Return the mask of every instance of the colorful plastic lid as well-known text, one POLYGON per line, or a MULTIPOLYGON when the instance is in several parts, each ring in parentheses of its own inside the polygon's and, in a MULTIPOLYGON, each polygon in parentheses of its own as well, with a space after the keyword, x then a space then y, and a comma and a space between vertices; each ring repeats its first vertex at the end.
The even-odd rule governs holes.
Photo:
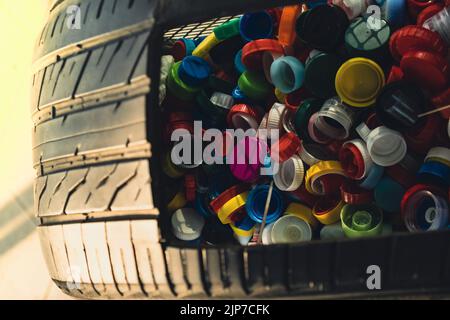
POLYGON ((376 107, 376 113, 379 120, 387 127, 397 130, 401 130, 410 129, 420 124, 421 122, 418 115, 426 111, 427 104, 426 99, 420 87, 408 81, 402 80, 392 82, 384 87, 377 98, 376 107))
POLYGON ((313 48, 325 51, 333 50, 340 45, 344 43, 344 38, 345 32, 348 27, 349 23, 348 17, 343 9, 337 6, 329 5, 320 5, 307 11, 307 13, 300 15, 297 21, 296 28, 298 37, 309 46, 313 48))
POLYGON ((342 60, 336 55, 329 53, 319 53, 310 58, 307 62, 305 70, 305 81, 304 86, 315 96, 325 99, 327 99, 336 95, 335 80, 337 73, 342 64, 342 60))
POLYGON ((345 36, 345 42, 347 50, 352 56, 359 57, 364 57, 377 60, 386 56, 389 48, 389 41, 391 34, 391 29, 385 20, 381 19, 378 20, 379 28, 372 28, 368 21, 369 17, 360 17, 353 21, 347 30, 345 36))
POLYGON ((205 224, 205 220, 196 210, 189 208, 183 208, 175 211, 172 216, 171 221, 173 234, 179 239, 185 241, 192 241, 198 239, 201 235, 203 228, 205 224))
POLYGON ((352 238, 369 237, 378 235, 382 233, 383 225, 383 215, 381 210, 376 205, 345 205, 341 212, 341 217, 342 227, 347 237, 352 238))
POLYGON ((411 51, 419 51, 417 50, 434 52, 444 57, 447 55, 447 47, 445 43, 437 33, 421 27, 411 25, 402 28, 393 34, 390 40, 390 50, 392 55, 396 60, 400 61, 403 55, 411 51))
POLYGON ((275 222, 271 232, 272 243, 276 244, 291 243, 296 243, 306 241, 310 241, 312 238, 312 230, 310 226, 307 222, 300 218, 296 216, 292 215, 287 215, 282 217, 275 222))
POLYGON ((379 65, 373 61, 365 58, 353 58, 344 63, 338 71, 336 77, 335 83, 337 92, 342 101, 354 107, 367 107, 373 105, 375 102, 378 94, 385 84, 385 76, 383 71, 379 65))
POLYGON ((271 15, 266 11, 257 12, 245 14, 241 17, 239 26, 241 35, 246 41, 250 41, 260 39, 271 38, 273 34, 273 27, 274 23, 271 15))
POLYGON ((447 88, 449 82, 450 66, 449 62, 438 54, 432 52, 422 51, 412 51, 405 54, 402 59, 400 65, 405 75, 405 78, 414 82, 433 93, 437 93, 447 88))
POLYGON ((188 56, 183 59, 180 66, 179 65, 178 74, 181 80, 188 85, 194 87, 200 85, 208 79, 211 73, 211 68, 206 60, 199 57, 193 56, 188 56))

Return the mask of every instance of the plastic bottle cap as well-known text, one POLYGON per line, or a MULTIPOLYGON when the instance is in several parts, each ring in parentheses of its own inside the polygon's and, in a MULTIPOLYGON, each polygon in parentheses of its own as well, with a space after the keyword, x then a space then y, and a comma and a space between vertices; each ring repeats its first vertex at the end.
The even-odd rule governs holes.
POLYGON ((305 180, 305 186, 308 191, 313 194, 320 195, 324 195, 325 193, 322 186, 320 184, 320 178, 329 175, 336 175, 345 176, 340 162, 336 161, 321 161, 308 169, 305 180))
POLYGON ((446 41, 447 45, 450 45, 450 7, 448 3, 446 3, 446 7, 438 13, 426 21, 423 26, 428 29, 435 31, 446 41))
POLYGON ((297 5, 287 6, 283 8, 280 20, 278 32, 278 39, 281 44, 285 46, 291 46, 294 44, 296 37, 295 24, 298 17, 302 12, 304 7, 301 3, 297 5))
POLYGON ((220 40, 216 38, 214 32, 210 34, 196 47, 196 48, 192 53, 193 56, 197 56, 203 58, 204 58, 209 54, 210 50, 220 42, 220 40))
POLYGON ((406 0, 385 0, 384 5, 386 19, 391 26, 395 29, 406 24, 408 19, 407 15, 407 11, 406 0))
POLYGON ((392 166, 403 160, 407 152, 407 146, 405 141, 401 134, 384 126, 379 127, 372 131, 368 128, 366 124, 362 123, 356 130, 362 139, 366 141, 368 151, 374 163, 385 167, 392 166))
POLYGON ((231 174, 239 180, 245 182, 254 182, 260 177, 260 170, 263 165, 262 161, 268 152, 268 146, 263 140, 256 137, 247 136, 237 143, 234 150, 233 161, 230 166, 231 174))
POLYGON ((390 50, 392 55, 396 60, 400 61, 403 56, 407 53, 417 51, 429 51, 434 52, 443 57, 447 56, 447 46, 440 36, 436 33, 421 27, 411 25, 404 27, 393 34, 390 40, 390 50))
POLYGON ((308 61, 305 68, 305 79, 304 86, 315 96, 325 99, 327 99, 336 95, 335 83, 336 75, 342 64, 342 62, 340 58, 333 54, 325 53, 319 53, 308 61))
POLYGON ((182 60, 182 62, 178 69, 178 73, 181 80, 188 85, 194 87, 200 85, 208 79, 211 72, 211 69, 208 63, 203 59, 199 57, 192 56, 188 56, 182 60))
POLYGON ((350 131, 353 124, 354 113, 337 98, 328 99, 324 104, 318 113, 317 119, 315 123, 317 129, 326 136, 333 139, 338 140, 344 140, 350 136, 350 131))
POLYGON ((283 104, 279 103, 275 103, 270 110, 268 115, 267 122, 267 129, 271 130, 272 129, 281 129, 282 127, 282 122, 283 114, 284 114, 286 110, 286 106, 283 104))
POLYGON ((354 182, 346 181, 341 186, 341 195, 344 202, 348 204, 357 205, 365 204, 373 202, 373 196, 372 192, 357 186, 354 182))
POLYGON ((376 113, 379 120, 386 126, 395 130, 404 130, 412 128, 420 124, 419 114, 425 112, 427 106, 425 97, 420 87, 410 82, 401 80, 393 82, 385 86, 378 96, 376 107, 376 113))
POLYGON ((345 40, 347 51, 349 51, 352 56, 359 57, 364 57, 376 60, 385 57, 389 49, 389 40, 391 35, 391 31, 390 27, 385 20, 381 19, 377 20, 378 25, 377 28, 373 28, 369 22, 369 17, 361 17, 352 22, 345 34, 345 40))
POLYGON ((449 63, 446 59, 435 53, 424 51, 412 51, 405 54, 402 59, 400 65, 405 75, 405 78, 414 82, 434 93, 440 92, 448 86, 450 67, 449 63))
POLYGON ((266 82, 265 78, 256 73, 251 72, 246 70, 240 77, 238 81, 238 85, 243 93, 250 98, 256 100, 260 101, 265 99, 268 95, 272 89, 270 85, 266 82))
POLYGON ((277 220, 274 225, 271 233, 272 239, 272 243, 276 244, 289 243, 296 243, 306 241, 310 241, 312 238, 312 232, 311 228, 308 223, 294 215, 286 215, 277 220))
POLYGON ((418 180, 424 182, 429 183, 447 188, 450 186, 450 167, 440 162, 428 161, 423 164, 419 170, 418 175, 418 180))
POLYGON ((240 20, 240 32, 242 36, 245 40, 250 41, 260 39, 271 38, 273 34, 273 21, 271 16, 268 12, 264 11, 258 11, 260 12, 248 13, 243 15, 240 20))
POLYGON ((263 57, 264 53, 269 52, 274 56, 281 56, 285 54, 285 51, 283 47, 278 41, 271 39, 260 39, 248 43, 243 47, 242 52, 242 62, 247 69, 255 71, 261 70, 263 67, 263 57))
POLYGON ((322 133, 317 127, 317 122, 319 117, 319 113, 315 113, 310 117, 307 128, 308 128, 308 135, 310 139, 317 143, 322 144, 326 144, 330 143, 332 139, 328 136, 322 133))
POLYGON ((296 154, 301 146, 301 141, 296 134, 292 132, 288 132, 282 136, 279 140, 272 145, 271 150, 271 156, 273 160, 277 162, 282 163, 286 161, 296 154))
POLYGON ((424 161, 425 162, 433 161, 434 162, 440 162, 450 167, 450 150, 449 148, 441 147, 435 147, 430 149, 424 161))
POLYGON ((171 221, 173 234, 179 239, 185 241, 192 241, 198 239, 201 235, 205 222, 204 218, 197 212, 193 209, 187 208, 183 208, 175 211, 172 216, 171 221))
POLYGON ((374 197, 376 205, 382 209, 388 212, 395 213, 400 211, 401 201, 406 191, 404 187, 400 184, 388 177, 383 177, 378 184, 375 189, 374 193, 374 197))
POLYGON ((171 53, 174 58, 177 62, 188 56, 192 55, 192 52, 195 50, 196 46, 195 42, 191 39, 182 38, 182 39, 177 40, 172 47, 171 53))
MULTIPOLYGON (((259 185, 253 189, 250 193, 245 207, 248 214, 251 219, 258 223, 262 223, 265 207, 266 202, 269 191, 269 185, 259 185)), ((284 200, 282 194, 275 187, 272 193, 272 197, 270 202, 269 209, 267 215, 266 224, 269 224, 277 220, 283 212, 285 208, 284 205, 284 200)))
POLYGON ((262 233, 262 242, 264 245, 268 245, 272 244, 272 240, 271 235, 274 224, 275 223, 271 223, 271 224, 265 226, 265 227, 262 233))
POLYGON ((225 109, 229 109, 233 106, 234 102, 232 96, 219 92, 215 92, 211 95, 210 102, 213 104, 221 108, 225 109))
POLYGON ((383 176, 384 172, 384 168, 381 166, 375 164, 374 163, 369 171, 368 170, 367 177, 360 183, 360 187, 364 189, 370 190, 374 189, 380 180, 383 176))
POLYGON ((321 161, 331 160, 333 157, 328 150, 324 146, 316 144, 302 144, 302 146, 300 150, 300 157, 304 163, 305 163, 309 166, 312 166, 316 164, 321 161))
POLYGON ((427 7, 420 12, 417 18, 417 26, 423 27, 423 26, 427 20, 431 18, 440 12, 444 7, 443 5, 439 3, 435 3, 427 7))
POLYGON ((385 84, 385 79, 384 72, 378 64, 371 60, 364 58, 353 58, 344 63, 338 71, 336 77, 336 90, 343 102, 355 107, 367 107, 375 103, 378 94, 385 84))
POLYGON ((380 209, 373 205, 360 205, 356 206, 352 205, 347 205, 343 207, 341 214, 342 227, 346 236, 350 238, 366 237, 379 235, 382 233, 383 225, 383 215, 380 209))
POLYGON ((299 156, 293 156, 286 161, 281 164, 277 174, 274 175, 274 182, 278 189, 282 191, 294 191, 298 189, 302 183, 304 178, 304 168, 303 163, 299 156))
POLYGON ((168 90, 179 99, 184 101, 188 101, 194 99, 195 95, 199 90, 200 88, 192 87, 183 82, 179 77, 179 69, 182 62, 180 61, 173 64, 168 77, 167 86, 168 90))
POLYGON ((217 39, 221 41, 231 38, 240 34, 240 18, 234 18, 214 28, 213 31, 217 39))
POLYGON ((393 65, 391 69, 388 77, 387 84, 389 84, 393 82, 403 80, 404 78, 404 74, 401 68, 397 66, 393 65))
POLYGON ((364 179, 367 175, 373 165, 373 163, 364 141, 357 139, 344 143, 340 151, 339 156, 340 161, 345 172, 347 176, 353 179, 358 180, 364 179))
POLYGON ((345 204, 338 198, 325 198, 317 202, 313 209, 313 214, 317 220, 323 224, 328 225, 333 224, 339 221, 340 217, 341 211, 345 204))
POLYGON ((251 128, 257 130, 260 122, 261 122, 262 116, 259 110, 250 106, 246 104, 238 104, 233 106, 228 114, 227 119, 228 126, 233 128, 247 130, 251 128))
POLYGON ((406 192, 402 200, 401 207, 401 214, 406 227, 411 232, 439 230, 448 228, 449 216, 449 210, 447 201, 445 198, 445 193, 434 187, 420 184, 412 187, 406 192))
POLYGON ((297 90, 303 85, 304 81, 305 74, 305 70, 303 64, 297 59, 293 57, 287 56, 285 57, 281 57, 275 60, 272 64, 270 69, 270 73, 273 84, 283 93, 288 94, 297 90))
POLYGON ((309 10, 304 14, 300 15, 297 20, 296 29, 298 37, 304 42, 313 48, 325 51, 329 51, 334 49, 344 42, 344 38, 345 32, 349 24, 349 20, 345 12, 340 7, 328 5, 320 5, 309 10))
POLYGON ((303 139, 308 138, 308 124, 311 117, 314 113, 318 112, 323 105, 322 101, 318 99, 306 99, 300 106, 297 110, 294 116, 294 127, 298 136, 303 139))

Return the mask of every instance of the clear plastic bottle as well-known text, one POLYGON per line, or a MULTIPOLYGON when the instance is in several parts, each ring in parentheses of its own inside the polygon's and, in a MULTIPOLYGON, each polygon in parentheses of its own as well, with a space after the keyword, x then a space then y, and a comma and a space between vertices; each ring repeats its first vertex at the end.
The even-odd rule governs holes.
POLYGON ((445 40, 448 45, 450 45, 450 6, 448 6, 432 17, 427 20, 423 25, 423 27, 436 32, 440 34, 443 39, 445 40))

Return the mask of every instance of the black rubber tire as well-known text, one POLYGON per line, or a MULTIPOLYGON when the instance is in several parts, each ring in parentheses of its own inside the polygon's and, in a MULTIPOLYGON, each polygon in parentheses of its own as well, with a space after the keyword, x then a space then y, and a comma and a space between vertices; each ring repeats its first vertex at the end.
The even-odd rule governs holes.
POLYGON ((232 0, 217 2, 201 0, 67 0, 56 2, 36 46, 35 67, 32 84, 33 94, 31 105, 34 125, 33 136, 33 155, 37 176, 35 186, 35 212, 40 221, 39 231, 42 247, 51 277, 63 291, 75 297, 95 299, 118 298, 250 298, 300 295, 304 297, 339 295, 359 297, 370 294, 365 284, 366 266, 374 264, 384 269, 383 287, 387 292, 410 291, 447 291, 450 286, 450 232, 413 235, 400 235, 355 241, 316 242, 294 246, 191 248, 164 243, 166 212, 157 210, 164 201, 164 186, 160 185, 158 134, 161 127, 157 111, 160 61, 163 30, 187 22, 200 22, 215 16, 235 14, 251 9, 299 2, 292 0, 232 0), (81 30, 67 28, 67 7, 79 4, 82 14, 81 30))

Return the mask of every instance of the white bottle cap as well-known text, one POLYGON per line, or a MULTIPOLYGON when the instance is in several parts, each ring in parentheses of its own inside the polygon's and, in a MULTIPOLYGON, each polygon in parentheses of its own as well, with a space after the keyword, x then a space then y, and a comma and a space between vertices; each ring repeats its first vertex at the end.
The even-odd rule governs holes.
POLYGON ((304 177, 304 166, 302 161, 300 157, 296 155, 284 162, 280 164, 280 167, 278 171, 274 176, 274 182, 278 189, 288 192, 297 190, 301 185, 303 181, 304 177))
POLYGON ((402 135, 398 132, 383 126, 377 128, 372 131, 368 128, 366 124, 362 123, 356 130, 361 137, 367 142, 367 149, 374 163, 384 167, 392 166, 397 164, 403 160, 407 153, 407 145, 405 140, 402 135))
POLYGON ((190 208, 183 208, 175 211, 172 216, 171 221, 173 234, 179 239, 185 241, 192 241, 198 239, 201 235, 205 222, 204 218, 195 210, 190 208))
POLYGON ((292 215, 286 215, 278 219, 274 224, 271 234, 272 241, 274 244, 291 243, 296 243, 306 241, 310 241, 312 238, 312 230, 310 226, 307 222, 300 218, 296 216, 292 215))
POLYGON ((211 103, 222 108, 229 109, 234 105, 234 100, 232 96, 219 92, 214 92, 211 97, 210 100, 211 103))
POLYGON ((264 245, 268 245, 272 244, 271 234, 272 232, 273 227, 275 223, 273 223, 266 226, 265 227, 262 233, 262 242, 264 245))

